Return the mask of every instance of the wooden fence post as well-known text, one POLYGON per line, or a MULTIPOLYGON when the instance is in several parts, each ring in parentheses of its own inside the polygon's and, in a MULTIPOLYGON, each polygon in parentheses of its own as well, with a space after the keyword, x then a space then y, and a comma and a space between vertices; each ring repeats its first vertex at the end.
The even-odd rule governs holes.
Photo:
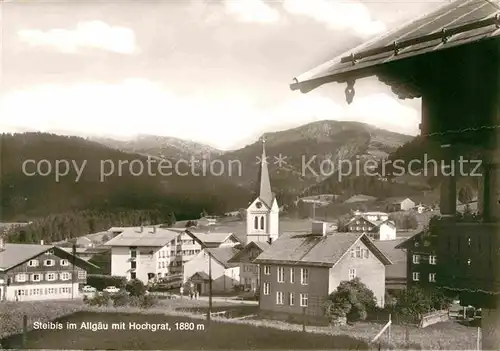
POLYGON ((405 326, 405 343, 407 347, 407 349, 409 349, 410 341, 409 333, 409 329, 408 326, 405 326))
POLYGON ((22 343, 22 347, 25 348, 27 343, 28 324, 28 318, 26 314, 24 314, 23 317, 23 326, 22 343))

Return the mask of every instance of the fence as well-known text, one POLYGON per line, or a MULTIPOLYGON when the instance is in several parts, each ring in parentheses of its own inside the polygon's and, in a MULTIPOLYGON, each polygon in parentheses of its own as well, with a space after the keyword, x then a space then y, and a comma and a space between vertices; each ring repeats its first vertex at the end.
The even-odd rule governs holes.
POLYGON ((450 317, 449 312, 448 310, 439 310, 422 315, 419 325, 420 328, 424 328, 431 325, 441 322, 449 321, 450 317))

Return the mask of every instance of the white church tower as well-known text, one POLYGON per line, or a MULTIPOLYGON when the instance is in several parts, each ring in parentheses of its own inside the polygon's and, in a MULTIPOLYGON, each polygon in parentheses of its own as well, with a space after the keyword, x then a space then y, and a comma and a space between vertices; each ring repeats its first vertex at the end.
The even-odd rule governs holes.
POLYGON ((258 182, 258 196, 250 205, 247 210, 246 218, 247 232, 247 243, 252 241, 259 242, 273 242, 278 238, 279 232, 279 208, 277 200, 271 189, 269 173, 265 148, 265 140, 262 139, 263 146, 260 162, 260 166, 258 182))

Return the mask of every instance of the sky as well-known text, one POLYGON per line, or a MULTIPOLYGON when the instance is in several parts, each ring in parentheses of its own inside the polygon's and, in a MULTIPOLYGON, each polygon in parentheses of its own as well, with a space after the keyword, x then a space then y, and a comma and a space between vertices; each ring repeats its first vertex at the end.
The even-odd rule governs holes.
POLYGON ((139 134, 172 136, 204 143, 222 149, 235 149, 253 142, 263 133, 286 129, 317 120, 351 120, 369 123, 388 130, 417 135, 420 118, 420 99, 398 100, 389 88, 375 78, 367 78, 356 82, 356 95, 351 106, 345 102, 344 85, 332 83, 306 94, 290 90, 289 85, 294 77, 379 34, 443 4, 443 0, 378 0, 292 0, 274 1, 246 0, 208 1, 199 0, 129 1, 4 1, 0 6, 2 41, 0 80, 0 132, 40 131, 85 136, 109 136, 125 140, 139 134))

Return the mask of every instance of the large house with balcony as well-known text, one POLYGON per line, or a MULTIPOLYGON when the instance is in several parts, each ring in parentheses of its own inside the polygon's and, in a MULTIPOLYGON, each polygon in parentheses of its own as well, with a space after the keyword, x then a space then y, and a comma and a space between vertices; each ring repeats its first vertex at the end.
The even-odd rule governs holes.
POLYGON ((79 286, 86 283, 87 271, 90 267, 99 268, 53 245, 21 244, 9 244, 4 242, 4 238, 0 237, 0 300, 15 301, 32 301, 79 298, 79 286))
MULTIPOLYGON (((177 256, 184 250, 182 239, 184 237, 179 232, 161 228, 155 227, 149 228, 145 227, 135 228, 125 228, 115 237, 103 245, 111 248, 111 275, 126 277, 129 280, 134 279, 138 279, 144 282, 145 284, 156 281, 160 278, 166 277, 171 274, 179 273, 182 269, 182 257, 177 256)), ((195 245, 192 239, 189 245, 195 245)))
POLYGON ((386 266, 393 263, 378 249, 367 235, 362 233, 327 233, 325 223, 313 223, 311 232, 307 234, 297 234, 283 235, 252 262, 260 265, 260 312, 265 317, 281 319, 301 319, 304 307, 306 314, 312 318, 322 320, 324 313, 323 304, 328 296, 337 289, 340 282, 359 278, 374 294, 380 307, 384 306, 386 266))

